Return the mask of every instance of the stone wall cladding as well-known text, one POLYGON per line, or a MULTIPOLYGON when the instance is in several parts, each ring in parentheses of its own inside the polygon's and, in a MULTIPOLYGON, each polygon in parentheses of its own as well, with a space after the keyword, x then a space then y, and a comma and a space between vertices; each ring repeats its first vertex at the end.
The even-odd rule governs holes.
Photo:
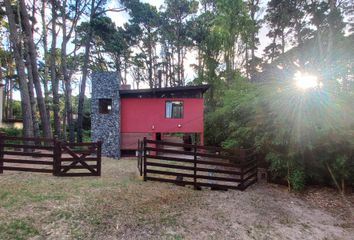
POLYGON ((119 85, 120 81, 116 72, 97 72, 91 74, 92 84, 91 121, 92 141, 102 141, 102 156, 110 157, 118 159, 120 156, 120 106, 119 85), (110 114, 99 114, 99 99, 112 99, 112 108, 110 114))

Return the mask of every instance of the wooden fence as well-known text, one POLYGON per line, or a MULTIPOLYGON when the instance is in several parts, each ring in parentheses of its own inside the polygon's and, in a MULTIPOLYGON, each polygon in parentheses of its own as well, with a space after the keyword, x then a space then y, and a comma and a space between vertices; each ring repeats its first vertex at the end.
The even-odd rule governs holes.
POLYGON ((254 149, 242 149, 228 150, 217 147, 210 147, 187 144, 148 140, 138 141, 138 167, 140 175, 144 177, 144 181, 149 180, 175 183, 179 185, 192 185, 196 189, 203 187, 210 187, 213 189, 233 189, 244 190, 251 185, 257 182, 257 161, 254 149), (190 151, 185 151, 185 149, 190 149, 190 151))
POLYGON ((83 143, 68 143, 49 138, 37 138, 11 137, 0 134, 0 174, 6 171, 20 171, 31 172, 50 173, 56 176, 101 176, 101 142, 83 143))

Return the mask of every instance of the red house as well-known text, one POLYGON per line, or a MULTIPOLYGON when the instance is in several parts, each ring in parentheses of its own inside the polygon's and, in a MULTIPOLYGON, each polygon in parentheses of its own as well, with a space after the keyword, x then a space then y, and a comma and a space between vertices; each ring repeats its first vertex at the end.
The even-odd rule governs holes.
POLYGON ((204 102, 203 95, 209 87, 208 85, 203 85, 199 86, 193 86, 175 87, 155 89, 125 90, 120 90, 119 92, 121 103, 121 152, 131 152, 137 150, 137 141, 144 137, 155 140, 163 140, 166 135, 171 134, 178 133, 191 136, 202 144, 204 140, 204 102))

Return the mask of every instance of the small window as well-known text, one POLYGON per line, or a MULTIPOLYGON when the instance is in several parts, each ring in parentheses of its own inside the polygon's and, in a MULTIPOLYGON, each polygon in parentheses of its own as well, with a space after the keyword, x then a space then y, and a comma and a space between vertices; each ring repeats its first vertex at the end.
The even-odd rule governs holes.
POLYGON ((183 102, 181 101, 166 101, 166 118, 183 118, 183 102))
POLYGON ((112 99, 99 99, 99 113, 102 114, 110 114, 112 109, 112 99))

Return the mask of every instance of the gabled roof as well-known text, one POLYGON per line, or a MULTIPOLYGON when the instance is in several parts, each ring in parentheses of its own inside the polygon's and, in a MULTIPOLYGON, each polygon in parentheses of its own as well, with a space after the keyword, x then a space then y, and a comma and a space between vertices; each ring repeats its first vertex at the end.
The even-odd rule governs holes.
POLYGON ((196 86, 184 86, 174 87, 162 88, 144 89, 122 90, 119 91, 121 98, 161 98, 182 97, 193 98, 193 97, 197 98, 201 98, 204 93, 209 89, 209 85, 198 85, 196 86))

